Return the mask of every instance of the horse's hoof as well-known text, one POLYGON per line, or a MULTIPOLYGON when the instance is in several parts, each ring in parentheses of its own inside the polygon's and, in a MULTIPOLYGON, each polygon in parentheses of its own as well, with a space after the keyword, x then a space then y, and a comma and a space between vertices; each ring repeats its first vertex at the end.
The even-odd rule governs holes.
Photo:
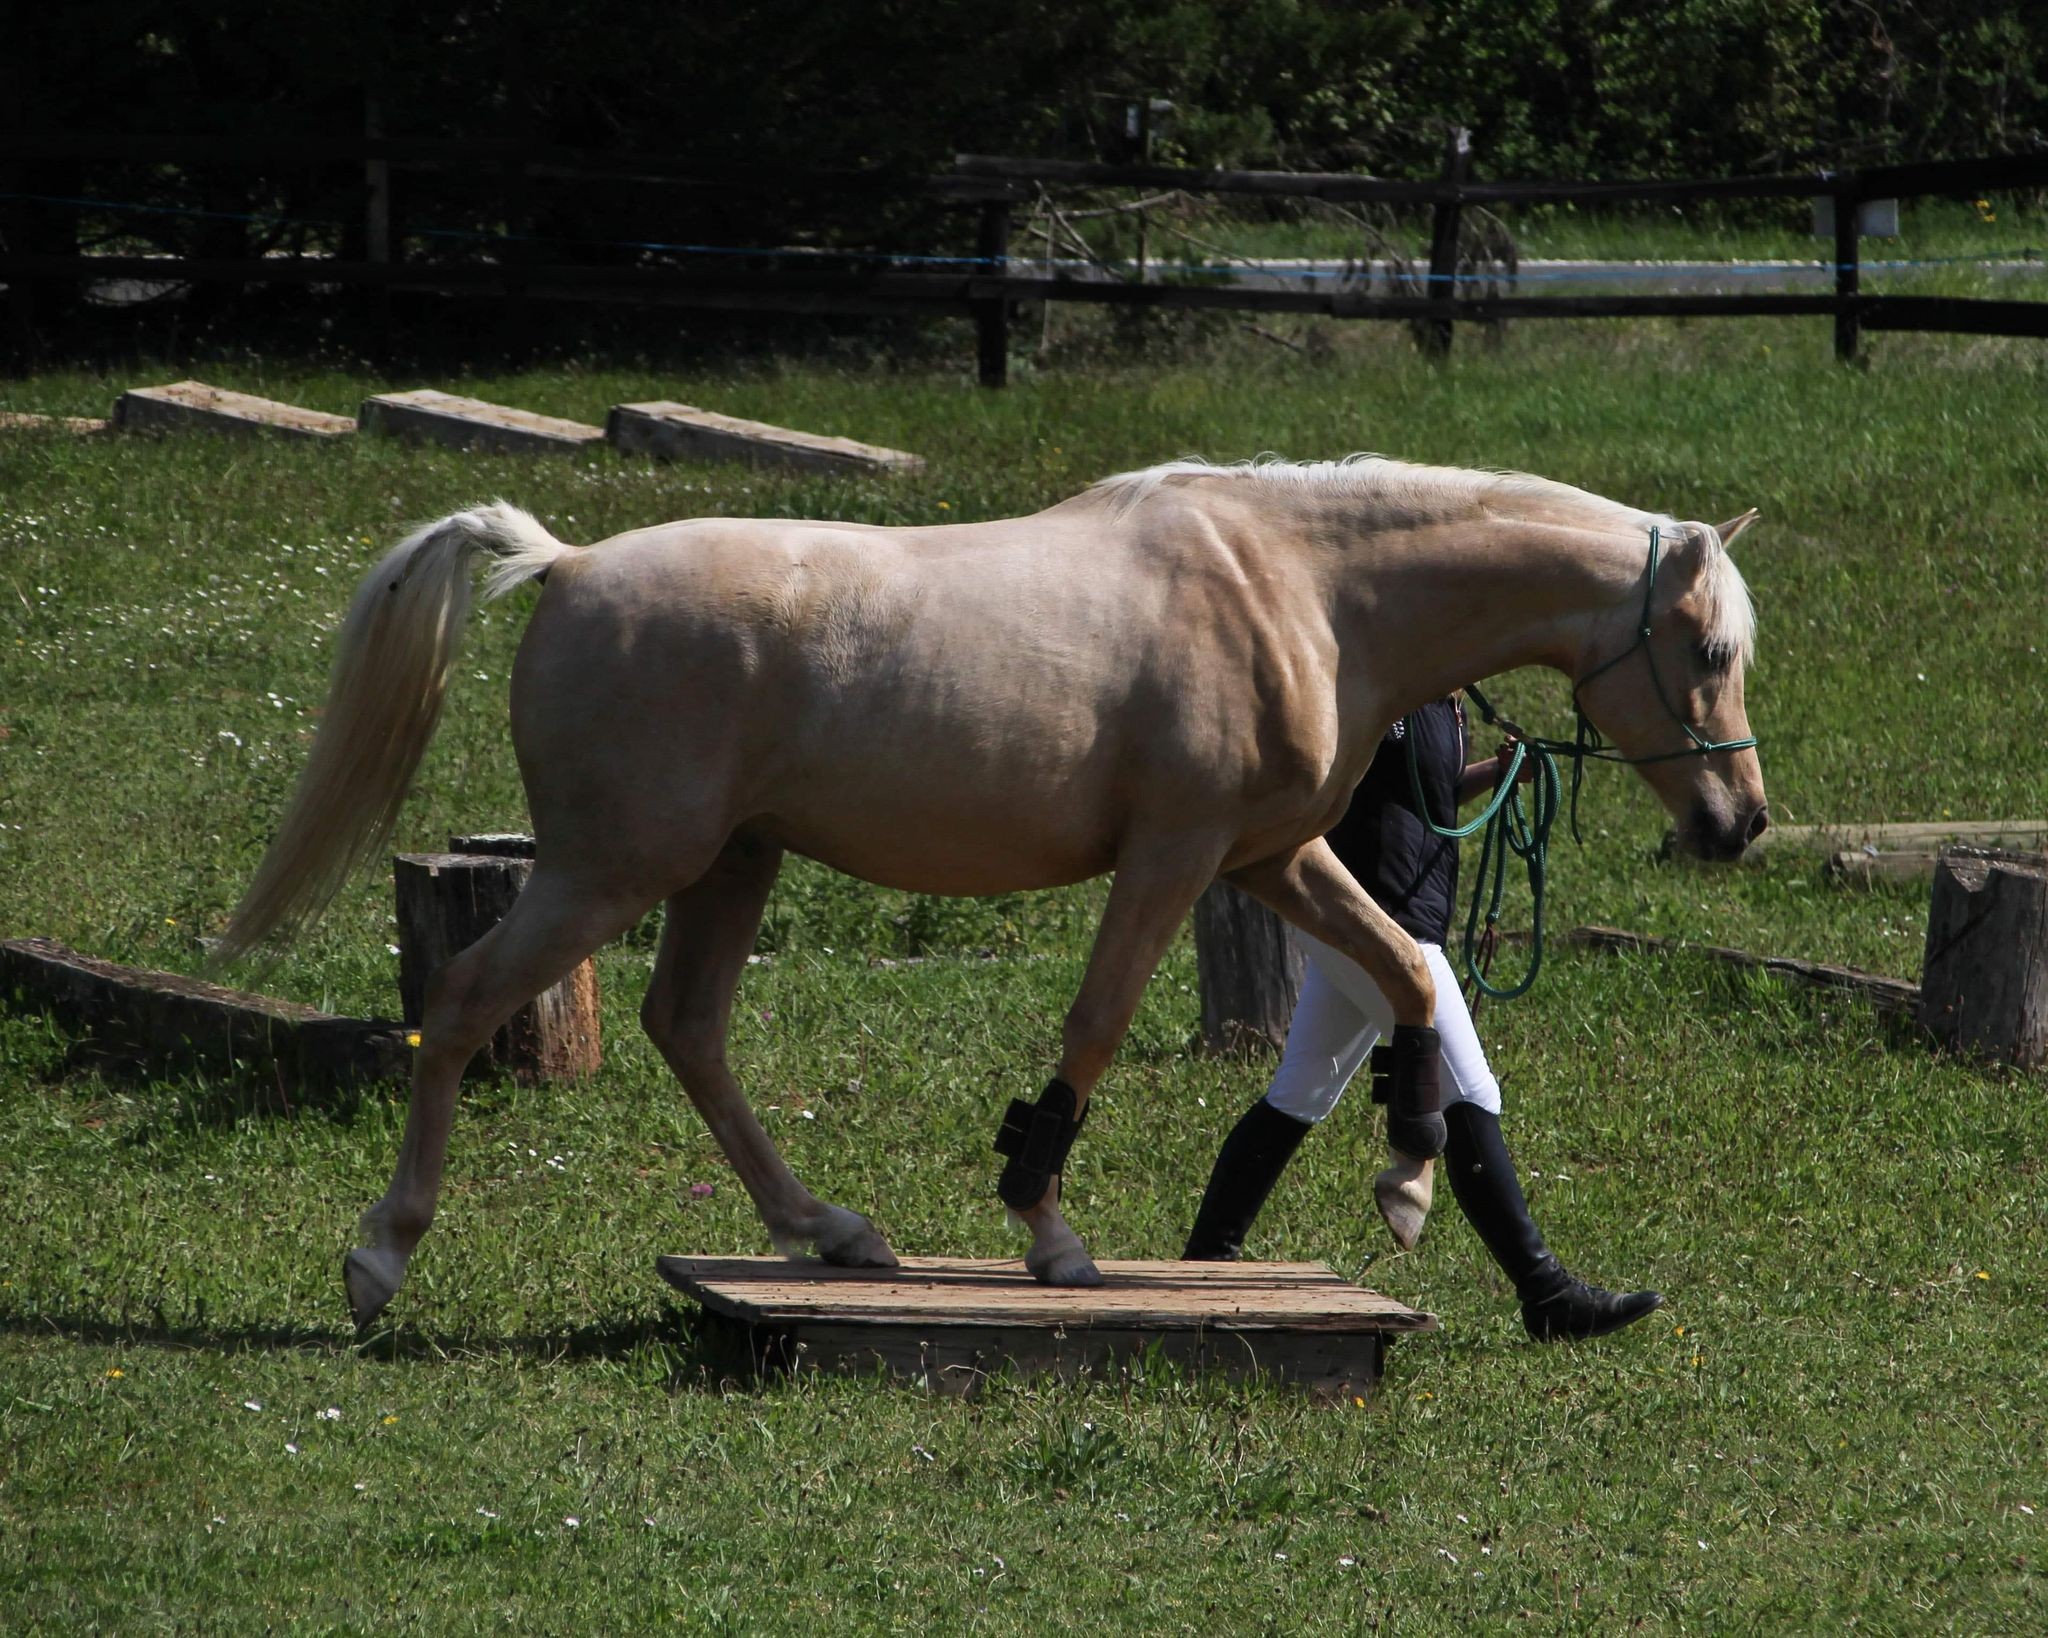
POLYGON ((867 1217, 844 1208, 827 1207, 825 1222, 814 1237, 818 1255, 827 1263, 842 1267, 891 1268, 898 1267, 900 1261, 867 1217))
POLYGON ((1375 1202, 1397 1245, 1404 1252, 1413 1250, 1420 1239, 1433 1199, 1433 1161, 1416 1160, 1397 1151, 1389 1151, 1393 1164, 1377 1175, 1374 1184, 1375 1202))
POLYGON ((1065 1288, 1094 1288, 1104 1284, 1103 1275, 1085 1249, 1077 1241, 1051 1251, 1043 1257, 1027 1253, 1026 1268, 1042 1285, 1065 1288))
POLYGON ((348 1253, 344 1260, 344 1282, 353 1319, 359 1330, 367 1329, 390 1303, 402 1282, 405 1261, 393 1252, 378 1248, 358 1248, 348 1253))

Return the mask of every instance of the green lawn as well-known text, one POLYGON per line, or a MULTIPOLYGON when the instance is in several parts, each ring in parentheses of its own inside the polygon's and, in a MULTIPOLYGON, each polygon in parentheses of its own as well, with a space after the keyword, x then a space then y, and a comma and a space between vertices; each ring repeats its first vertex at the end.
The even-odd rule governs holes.
MULTIPOLYGON (((656 1253, 765 1251, 752 1211, 633 1019, 653 948, 648 927, 603 954, 607 1067, 584 1088, 474 1087, 457 1128, 441 1216, 381 1334, 357 1347, 337 1280, 355 1214, 386 1182, 403 1105, 227 1077, 101 1077, 68 1066, 69 1041, 35 1018, 0 1013, 0 1628, 808 1630, 1173 1631, 1538 1628, 2037 1631, 2048 1619, 2048 1422, 2037 1383, 2048 1270, 2043 1083, 1938 1060, 1858 1007, 1694 961, 1557 953, 1533 997, 1482 1014, 1536 1212, 1565 1259, 1598 1279, 1659 1284, 1671 1305, 1635 1331, 1580 1350, 1538 1349, 1449 1201, 1416 1254, 1393 1256, 1365 1194, 1380 1145, 1362 1097, 1311 1139, 1258 1231, 1256 1253, 1319 1259, 1444 1317, 1443 1333, 1398 1344, 1381 1397, 1365 1408, 1142 1371, 1078 1387, 1002 1381, 972 1404, 873 1382, 734 1382, 651 1272, 656 1253)), ((1310 359, 1222 329, 1173 365, 1030 366, 1000 395, 936 368, 668 373, 560 368, 432 383, 593 420, 616 401, 664 396, 925 452, 925 477, 844 483, 594 457, 542 463, 402 449, 0 435, 0 930, 189 971, 241 888, 297 767, 347 590, 406 522, 503 494, 575 541, 686 513, 835 514, 882 522, 971 518, 1035 508, 1106 472, 1175 455, 1384 453, 1544 473, 1689 518, 1765 512, 1739 549, 1762 615, 1751 711, 1781 820, 2041 814, 2048 355, 2037 344, 1879 336, 1869 370, 1836 368, 1824 323, 1526 325, 1431 369, 1396 329, 1299 330, 1310 359)), ((819 1192, 872 1212, 903 1252, 1010 1253, 987 1146, 1002 1101, 1042 1083, 1101 889, 957 904, 877 892, 799 865, 786 874, 740 1005, 734 1056, 772 1130, 819 1192)), ((1839 890, 1798 854, 1732 873, 1658 862, 1659 811, 1623 769, 1589 775, 1586 846, 1555 855, 1555 918, 1918 973, 1921 895, 1839 890)), ((1069 1174, 1074 1221, 1101 1256, 1172 1255, 1223 1131, 1262 1086, 1260 1068, 1191 1056, 1193 954, 1183 940, 1161 971, 1069 1174)), ((523 603, 484 611, 398 843, 523 822, 503 715, 523 603)), ((188 374, 333 410, 416 380, 249 359, 0 382, 0 408, 100 414, 121 385, 188 374)), ((265 982, 275 992, 353 1012, 394 1006, 388 880, 364 880, 265 982)), ((1531 673, 1492 691, 1519 715, 1563 725, 1563 683, 1531 673)))

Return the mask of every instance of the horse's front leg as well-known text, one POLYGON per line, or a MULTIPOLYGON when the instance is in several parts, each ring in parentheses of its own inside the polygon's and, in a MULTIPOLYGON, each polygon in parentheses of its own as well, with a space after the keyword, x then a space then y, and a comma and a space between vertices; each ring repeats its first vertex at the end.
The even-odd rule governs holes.
POLYGON ((1417 1244, 1433 1200, 1433 1161, 1444 1145, 1443 1120, 1439 1109, 1437 1043, 1434 1027, 1435 983, 1417 944, 1359 885, 1320 837, 1287 854, 1232 873, 1229 879, 1293 925, 1356 962, 1376 984, 1393 1009, 1395 1033, 1388 1047, 1391 1082, 1388 1119, 1389 1166, 1375 1178, 1375 1201, 1398 1245, 1405 1251, 1417 1244))
POLYGON ((1181 924, 1213 876, 1225 844, 1204 839, 1175 838, 1167 841, 1131 842, 1119 851, 1113 885, 1080 989, 1066 1016, 1058 1074, 1037 1105, 1014 1102, 997 1147, 1010 1157, 998 1189, 1006 1203, 1032 1234, 1026 1265, 1042 1283, 1058 1286, 1099 1286, 1102 1278, 1087 1250, 1059 1212, 1059 1166, 1097 1083, 1108 1067, 1138 1008, 1146 985, 1181 924))

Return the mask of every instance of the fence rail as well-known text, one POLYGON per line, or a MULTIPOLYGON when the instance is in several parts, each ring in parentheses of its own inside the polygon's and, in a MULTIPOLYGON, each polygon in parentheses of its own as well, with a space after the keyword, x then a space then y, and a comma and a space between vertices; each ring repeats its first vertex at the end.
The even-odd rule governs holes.
MULTIPOLYGON (((1061 302, 1411 321, 1435 352, 1447 350, 1458 322, 1646 316, 1832 317, 1838 355, 1854 359, 1863 329, 2048 337, 2048 302, 1875 294, 1862 291, 1857 205, 1872 199, 2048 187, 2048 154, 1727 178, 1602 182, 1473 180, 1464 133, 1452 132, 1438 180, 1400 181, 1342 173, 1217 170, 961 155, 947 175, 914 177, 867 168, 797 171, 651 155, 477 141, 452 142, 379 136, 338 139, 284 133, 260 143, 189 134, 0 132, 0 264, 16 346, 33 345, 39 296, 122 280, 141 286, 296 286, 488 294, 510 298, 625 302, 741 310, 876 314, 919 312, 973 317, 981 380, 997 386, 1006 378, 1009 322, 1019 302, 1061 302), (1043 190, 1109 188, 1430 208, 1431 253, 1421 295, 1247 286, 1210 273, 1174 282, 1044 270, 1009 255, 1015 210, 1043 190), (1622 203, 1829 197, 1836 219, 1831 294, 1459 294, 1455 271, 1460 215, 1469 205, 1622 203), (545 234, 526 232, 535 186, 620 184, 720 196, 832 194, 836 200, 898 198, 975 212, 972 253, 915 257, 855 252, 736 251, 710 263, 712 247, 619 240, 604 247, 636 260, 566 259, 545 234), (345 254, 81 255, 73 228, 65 248, 52 248, 51 217, 127 208, 38 184, 50 175, 82 176, 92 164, 218 167, 269 177, 298 172, 345 178, 322 196, 342 200, 345 254), (431 173, 470 181, 469 203, 496 228, 448 231, 403 223, 393 202, 393 172, 431 173), (406 249, 433 232, 444 252, 430 259, 406 249)), ((243 225, 291 219, 196 208, 189 215, 243 225)), ((178 206, 131 208, 180 215, 178 206)))

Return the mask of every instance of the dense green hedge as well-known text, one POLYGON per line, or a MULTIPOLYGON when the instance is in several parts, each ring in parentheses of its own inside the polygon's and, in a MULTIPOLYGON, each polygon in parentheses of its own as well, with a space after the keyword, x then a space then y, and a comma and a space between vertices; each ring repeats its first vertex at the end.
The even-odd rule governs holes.
MULTIPOLYGON (((927 171, 961 150, 1127 158, 1118 130, 1127 98, 1170 98, 1177 112, 1153 145, 1159 159, 1428 173, 1447 119, 1472 126, 1483 174, 1499 177, 1724 174, 1794 165, 2026 150, 2048 140, 2048 8, 2033 0, 1331 0, 801 0, 346 0, 276 0, 264 6, 195 0, 95 0, 90 30, 68 6, 25 9, 0 84, 25 128, 361 133, 366 91, 375 91, 392 134, 494 136, 776 163, 927 171)), ((630 220, 649 234, 875 236, 890 215, 863 195, 742 193, 678 200, 671 189, 657 199, 569 191, 535 201, 544 233, 610 238, 594 226, 630 220)), ((348 221, 360 175, 282 176, 102 168, 34 174, 33 189, 348 221)), ((411 209, 456 230, 501 219, 494 194, 414 178, 411 209)), ((242 224, 131 217, 112 225, 181 248, 234 249, 242 224)))

